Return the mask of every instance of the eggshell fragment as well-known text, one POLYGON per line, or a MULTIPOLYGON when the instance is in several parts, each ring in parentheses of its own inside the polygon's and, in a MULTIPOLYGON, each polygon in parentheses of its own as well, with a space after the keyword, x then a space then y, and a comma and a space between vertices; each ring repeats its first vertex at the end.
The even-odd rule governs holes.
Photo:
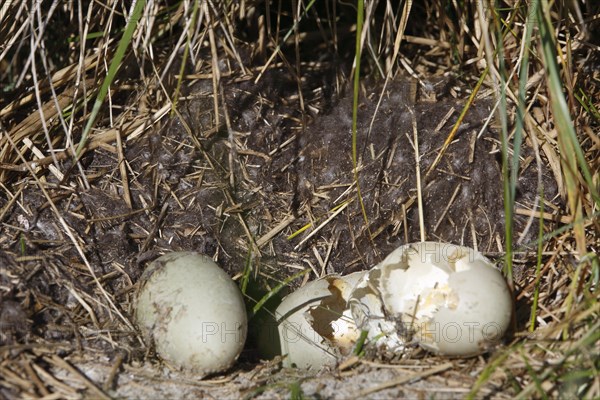
POLYGON ((308 283, 302 287, 285 297, 275 312, 277 319, 279 337, 282 355, 286 355, 284 366, 296 366, 300 368, 309 368, 318 369, 326 365, 334 365, 338 358, 350 352, 360 333, 356 328, 355 324, 347 305, 347 301, 354 286, 366 272, 362 271, 342 277, 338 275, 330 275, 308 283))
POLYGON ((364 276, 354 290, 349 301, 353 316, 359 328, 368 331, 368 338, 378 346, 396 352, 401 352, 413 342, 428 350, 438 354, 450 356, 470 356, 482 353, 501 338, 508 329, 512 310, 512 298, 502 275, 486 257, 470 248, 435 242, 423 242, 399 247, 364 276))
POLYGON ((245 342, 247 329, 247 317, 241 292, 231 278, 209 257, 193 252, 175 252, 163 256, 152 262, 142 276, 137 297, 135 315, 136 321, 146 340, 154 345, 157 353, 172 366, 203 374, 207 374, 222 371, 231 366, 242 351, 245 342))

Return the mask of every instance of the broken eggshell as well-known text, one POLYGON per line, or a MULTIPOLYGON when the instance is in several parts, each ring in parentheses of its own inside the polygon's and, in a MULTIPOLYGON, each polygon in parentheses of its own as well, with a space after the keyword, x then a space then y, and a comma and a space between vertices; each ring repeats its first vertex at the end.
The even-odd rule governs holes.
POLYGON ((349 354, 360 334, 356 327, 347 304, 348 299, 353 288, 366 271, 362 271, 345 276, 329 275, 308 283, 284 298, 282 302, 275 311, 281 354, 286 356, 283 362, 286 367, 295 366, 301 368, 309 368, 318 369, 326 365, 334 365, 339 357, 349 354))
POLYGON ((247 330, 247 316, 241 292, 229 275, 207 256, 192 252, 174 252, 162 256, 151 263, 142 276, 135 306, 135 316, 137 324, 148 344, 153 344, 159 356, 173 366, 202 374, 208 374, 223 371, 232 365, 243 349, 247 330))
POLYGON ((349 301, 352 314, 359 329, 368 331, 368 339, 378 347, 398 353, 414 342, 435 354, 449 356, 471 356, 483 353, 492 345, 497 343, 508 329, 512 311, 512 297, 503 276, 485 256, 470 248, 435 242, 423 242, 399 247, 366 274, 353 290, 349 301))

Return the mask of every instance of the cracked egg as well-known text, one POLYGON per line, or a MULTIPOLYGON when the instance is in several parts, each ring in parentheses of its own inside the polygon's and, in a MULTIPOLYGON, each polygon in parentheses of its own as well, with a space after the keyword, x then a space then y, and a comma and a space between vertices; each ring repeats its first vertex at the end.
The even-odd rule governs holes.
POLYGON ((415 343, 423 348, 436 354, 448 356, 471 356, 483 353, 500 340, 509 327, 512 310, 512 297, 503 276, 485 256, 470 248, 435 242, 422 242, 402 246, 391 253, 380 263, 363 276, 352 292, 349 301, 352 314, 359 329, 367 331, 369 342, 374 343, 376 347, 398 353, 415 343))
POLYGON ((326 365, 333 365, 338 358, 349 354, 360 334, 356 327, 347 303, 351 292, 356 283, 365 275, 366 271, 362 271, 345 276, 329 275, 308 283, 285 297, 275 312, 282 356, 287 355, 284 360, 284 365, 288 367, 295 365, 300 368, 309 368, 318 369, 326 365))

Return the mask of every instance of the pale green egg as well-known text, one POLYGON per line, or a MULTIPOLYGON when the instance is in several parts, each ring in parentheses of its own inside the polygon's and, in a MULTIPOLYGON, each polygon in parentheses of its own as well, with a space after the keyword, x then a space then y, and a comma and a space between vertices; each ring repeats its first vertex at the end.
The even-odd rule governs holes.
POLYGON ((157 354, 171 366, 202 374, 208 374, 225 370, 233 364, 243 349, 247 332, 247 317, 242 294, 232 279, 209 257, 193 252, 175 252, 164 255, 152 262, 142 276, 136 302, 135 319, 148 345, 153 345, 157 354))

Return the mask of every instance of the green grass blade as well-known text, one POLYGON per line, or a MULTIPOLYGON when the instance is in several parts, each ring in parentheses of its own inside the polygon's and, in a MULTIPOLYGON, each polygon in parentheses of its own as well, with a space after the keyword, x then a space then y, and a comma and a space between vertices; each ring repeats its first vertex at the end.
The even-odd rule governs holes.
POLYGON ((587 161, 579 143, 563 92, 562 81, 560 77, 558 64, 556 58, 555 46, 552 34, 552 24, 544 17, 544 13, 549 14, 549 11, 545 12, 541 7, 538 8, 539 20, 539 25, 543 48, 543 53, 546 66, 546 72, 549 82, 548 87, 552 96, 552 108, 559 134, 563 140, 567 140, 571 144, 584 179, 597 207, 600 207, 600 197, 592 178, 587 161))
POLYGON ((578 178, 580 171, 596 205, 600 207, 600 200, 582 150, 578 140, 563 91, 563 84, 559 71, 556 55, 556 45, 552 25, 549 20, 550 14, 548 2, 544 0, 541 7, 537 9, 543 56, 545 62, 547 79, 553 117, 558 134, 558 140, 561 153, 561 163, 563 168, 568 197, 568 202, 573 219, 575 221, 574 232, 579 253, 583 255, 586 251, 586 243, 584 227, 582 220, 582 211, 580 187, 578 178))
MULTIPOLYGON (((544 228, 544 222, 543 218, 539 218, 539 225, 537 249, 536 271, 535 275, 536 283, 534 289, 533 299, 531 307, 531 311, 529 331, 532 332, 535 330, 535 324, 537 313, 538 304, 539 298, 540 275, 542 260, 544 228)), ((544 212, 543 187, 540 194, 541 199, 540 204, 540 213, 542 216, 544 212)))
POLYGON ((357 195, 363 216, 368 232, 369 238, 373 238, 372 237, 369 227, 369 222, 362 196, 358 176, 357 132, 358 104, 359 99, 360 81, 361 50, 361 40, 364 18, 364 0, 359 0, 357 10, 356 46, 355 51, 355 59, 353 83, 353 98, 352 121, 352 159, 354 175, 354 179, 357 190, 357 195))
POLYGON ((519 83, 517 111, 515 125, 515 132, 513 142, 513 151, 510 181, 511 198, 514 203, 516 192, 517 180, 519 175, 520 153, 524 129, 524 121, 526 113, 526 85, 528 80, 529 56, 533 27, 536 21, 536 11, 538 7, 538 0, 534 0, 526 12, 528 17, 525 24, 526 32, 524 39, 524 49, 519 74, 519 83))
POLYGON ((545 392, 542 385, 543 379, 541 379, 536 372, 531 366, 527 359, 527 355, 523 354, 522 357, 523 361, 528 372, 528 376, 531 378, 533 385, 537 392, 538 397, 545 400, 549 398, 548 397, 545 392))
MULTIPOLYGON (((508 119, 507 110, 507 99, 506 92, 504 89, 500 91, 500 105, 498 109, 501 127, 501 143, 502 165, 503 188, 504 198, 506 254, 504 270, 508 281, 512 289, 513 281, 513 269, 512 265, 513 255, 513 224, 514 198, 515 188, 511 179, 510 171, 509 144, 508 119)), ((494 27, 497 38, 497 47, 498 67, 500 78, 500 88, 506 88, 506 69, 504 57, 503 43, 504 39, 498 16, 494 14, 494 27)))
POLYGON ((118 71, 127 49, 131 42, 134 33, 139 21, 146 2, 146 0, 137 0, 136 4, 127 24, 123 35, 112 60, 110 64, 109 69, 98 94, 91 112, 88 118, 75 154, 76 158, 80 156, 83 149, 87 143, 87 139, 107 95, 110 87, 118 71))
POLYGON ((253 270, 252 255, 252 248, 250 245, 248 251, 246 258, 244 268, 240 282, 240 289, 243 295, 246 295, 249 281, 253 270))
POLYGON ((600 112, 595 105, 593 100, 582 90, 584 89, 579 88, 579 93, 575 93, 574 95, 577 100, 587 113, 593 116, 596 120, 600 120, 600 112))
POLYGON ((357 341, 353 350, 353 354, 357 356, 362 356, 364 353, 364 346, 368 336, 368 332, 367 330, 363 330, 360 334, 359 338, 357 341))
POLYGON ((302 390, 300 381, 295 381, 291 383, 290 383, 289 387, 290 393, 290 399, 293 400, 301 400, 305 398, 302 390))
POLYGON ((262 297, 254 306, 252 310, 252 316, 256 314, 263 306, 267 301, 281 291, 284 287, 289 285, 292 281, 299 277, 303 276, 311 271, 310 269, 306 269, 299 272, 287 278, 262 297))

